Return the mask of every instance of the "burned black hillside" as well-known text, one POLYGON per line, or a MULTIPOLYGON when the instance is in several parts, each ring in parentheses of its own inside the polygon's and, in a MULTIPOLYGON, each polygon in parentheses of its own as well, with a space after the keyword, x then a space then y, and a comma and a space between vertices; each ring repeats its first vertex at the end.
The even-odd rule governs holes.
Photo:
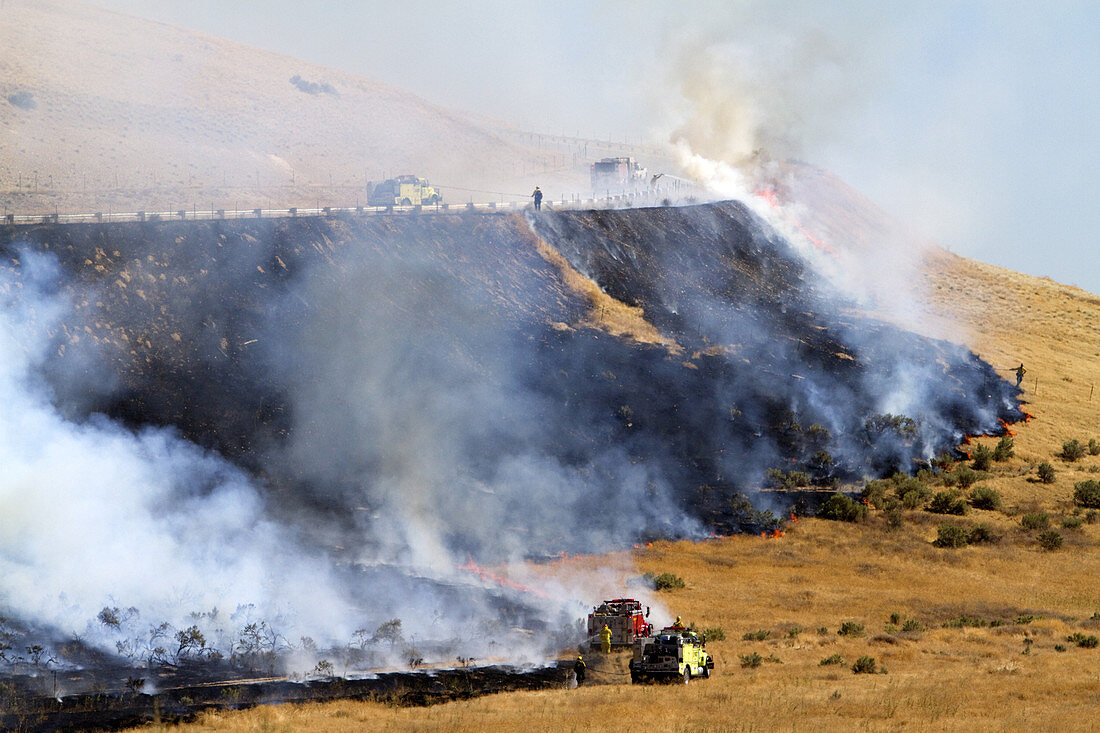
POLYGON ((531 224, 517 216, 459 215, 49 226, 3 230, 3 250, 17 272, 36 254, 52 253, 59 265, 52 282, 72 306, 51 332, 54 344, 42 366, 62 414, 79 422, 99 412, 132 426, 172 426, 189 440, 216 451, 263 480, 271 512, 313 542, 402 554, 378 535, 396 505, 448 518, 439 535, 447 548, 481 557, 598 549, 645 534, 684 534, 696 519, 727 532, 757 520, 736 493, 754 499, 768 469, 803 470, 819 483, 908 469, 970 433, 988 432, 1020 416, 1011 387, 963 347, 919 337, 858 315, 807 268, 788 243, 737 202, 680 208, 545 213, 531 224), (536 250, 538 236, 614 298, 642 308, 647 318, 681 350, 619 338, 578 325, 589 305, 536 250), (590 519, 612 505, 630 517, 595 527, 590 519))

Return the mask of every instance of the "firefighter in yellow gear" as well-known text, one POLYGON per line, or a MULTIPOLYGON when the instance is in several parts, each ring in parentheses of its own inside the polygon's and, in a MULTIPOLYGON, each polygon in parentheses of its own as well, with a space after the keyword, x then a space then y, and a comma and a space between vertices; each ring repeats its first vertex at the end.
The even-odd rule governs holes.
POLYGON ((601 648, 603 653, 606 654, 610 653, 611 649, 611 645, 612 633, 607 624, 605 624, 599 634, 601 643, 601 648))
POLYGON ((586 676, 586 665, 581 655, 578 655, 577 659, 574 665, 574 672, 576 679, 577 685, 583 684, 586 676))
POLYGON ((684 630, 687 628, 683 624, 680 616, 677 616, 675 621, 671 628, 675 630, 684 630))

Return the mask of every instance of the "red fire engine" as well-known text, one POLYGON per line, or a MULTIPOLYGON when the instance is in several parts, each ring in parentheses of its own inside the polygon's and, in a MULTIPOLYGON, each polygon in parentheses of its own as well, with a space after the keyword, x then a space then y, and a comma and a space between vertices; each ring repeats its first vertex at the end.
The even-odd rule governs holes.
POLYGON ((643 615, 642 604, 634 599, 622 598, 604 601, 588 615, 587 630, 590 645, 597 648, 600 644, 600 632, 606 623, 612 633, 611 646, 632 646, 636 638, 643 638, 652 634, 652 625, 647 622, 648 607, 643 615))

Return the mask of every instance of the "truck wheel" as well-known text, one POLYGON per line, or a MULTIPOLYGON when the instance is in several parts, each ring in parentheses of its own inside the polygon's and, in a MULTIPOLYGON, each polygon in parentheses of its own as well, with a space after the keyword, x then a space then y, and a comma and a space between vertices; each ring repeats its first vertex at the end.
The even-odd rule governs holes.
POLYGON ((637 684, 640 682, 640 678, 638 674, 632 671, 631 671, 630 675, 631 683, 633 684, 637 684))
POLYGON ((703 668, 702 677, 705 679, 709 679, 710 675, 711 675, 710 670, 708 667, 704 666, 703 668))
POLYGON ((685 685, 690 683, 692 676, 690 667, 685 667, 683 678, 683 682, 685 685))
POLYGON ((412 203, 410 199, 408 198, 404 198, 401 203, 402 205, 407 206, 411 205, 412 203))

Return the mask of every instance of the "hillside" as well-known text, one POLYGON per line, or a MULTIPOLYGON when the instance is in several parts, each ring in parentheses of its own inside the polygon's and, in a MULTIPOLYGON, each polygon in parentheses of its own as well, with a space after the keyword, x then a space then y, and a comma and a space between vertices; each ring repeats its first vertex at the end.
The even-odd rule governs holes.
POLYGON ((499 200, 499 196, 454 187, 527 194, 537 182, 556 191, 579 191, 587 178, 587 163, 562 150, 519 144, 506 126, 456 113, 379 82, 178 27, 133 18, 73 0, 8 0, 0 10, 0 124, 4 140, 0 166, 0 208, 3 212, 177 210, 191 207, 236 209, 325 205, 350 206, 365 198, 366 183, 409 172, 430 177, 451 201, 499 200))

